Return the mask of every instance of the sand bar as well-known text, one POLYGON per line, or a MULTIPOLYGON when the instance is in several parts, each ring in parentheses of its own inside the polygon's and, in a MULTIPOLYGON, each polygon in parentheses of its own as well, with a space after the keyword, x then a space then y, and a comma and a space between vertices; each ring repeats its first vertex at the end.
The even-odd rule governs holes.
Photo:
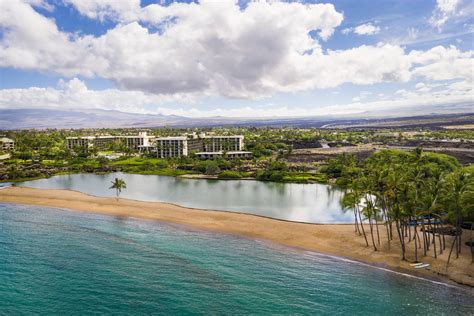
MULTIPOLYGON (((66 190, 50 190, 19 187, 9 187, 0 190, 0 202, 46 206, 123 217, 130 217, 168 222, 211 231, 238 235, 273 242, 284 245, 331 255, 353 259, 358 261, 385 267, 402 272, 468 285, 474 294, 474 266, 471 262, 470 248, 464 245, 460 257, 451 261, 450 267, 446 271, 446 263, 448 255, 448 249, 434 261, 432 250, 422 261, 431 264, 430 268, 416 270, 408 264, 414 260, 413 251, 410 244, 408 251, 409 262, 402 261, 398 244, 392 241, 390 251, 388 248, 384 226, 380 226, 381 245, 378 251, 374 251, 372 247, 366 247, 363 237, 355 234, 353 224, 308 224, 284 221, 247 214, 187 208, 167 203, 155 202, 146 202, 127 199, 120 199, 97 197, 78 192, 66 190)), ((451 237, 447 237, 447 243, 451 244, 451 237)), ((470 232, 466 231, 464 236, 468 236, 470 232)))

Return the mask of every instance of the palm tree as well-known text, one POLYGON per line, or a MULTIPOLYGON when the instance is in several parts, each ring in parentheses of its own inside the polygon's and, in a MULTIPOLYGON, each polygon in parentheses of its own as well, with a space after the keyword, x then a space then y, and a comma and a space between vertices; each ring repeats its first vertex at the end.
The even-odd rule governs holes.
POLYGON ((115 189, 116 191, 116 197, 117 201, 118 201, 120 193, 121 193, 122 189, 126 189, 126 184, 124 180, 120 178, 115 178, 115 180, 110 182, 112 183, 112 186, 108 189, 115 189))
POLYGON ((359 181, 357 181, 357 177, 353 177, 349 186, 350 189, 346 192, 342 200, 343 207, 347 209, 351 207, 354 211, 354 220, 357 231, 358 229, 358 225, 360 225, 367 247, 369 246, 364 226, 360 208, 361 204, 362 194, 359 181), (358 219, 356 218, 358 214, 358 219))
POLYGON ((359 234, 360 235, 361 234, 358 223, 356 206, 359 202, 359 201, 354 193, 355 192, 346 192, 343 197, 341 201, 341 203, 345 210, 347 210, 352 209, 354 213, 354 218, 355 232, 359 234))
POLYGON ((460 170, 452 173, 445 177, 444 180, 442 192, 442 202, 445 208, 448 212, 448 215, 455 224, 455 235, 448 259, 448 265, 450 260, 451 254, 454 246, 456 246, 456 257, 458 257, 461 250, 462 243, 461 240, 462 230, 461 225, 462 221, 462 217, 468 215, 474 204, 474 176, 464 170, 460 170))

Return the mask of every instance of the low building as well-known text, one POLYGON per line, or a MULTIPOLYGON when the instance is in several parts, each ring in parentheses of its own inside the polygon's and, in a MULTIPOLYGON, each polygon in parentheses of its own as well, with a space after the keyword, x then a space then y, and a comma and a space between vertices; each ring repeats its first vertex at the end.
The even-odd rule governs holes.
POLYGON ((236 135, 234 136, 205 136, 201 138, 203 145, 203 151, 207 152, 230 151, 242 151, 244 144, 244 136, 240 135, 236 135))
MULTIPOLYGON (((239 152, 243 149, 244 143, 244 136, 240 135, 232 136, 209 136, 192 134, 194 135, 170 137, 159 137, 154 140, 154 147, 151 151, 156 152, 158 157, 163 158, 173 158, 187 156, 193 153, 201 153, 211 154, 215 156, 222 155, 222 152, 239 152)), ((143 146, 140 150, 149 152, 151 148, 143 146)), ((249 151, 247 153, 242 156, 248 156, 249 151)), ((231 158, 233 157, 227 156, 225 156, 231 158)))
POLYGON ((207 136, 204 134, 199 135, 195 134, 183 136, 161 137, 147 136, 146 132, 142 132, 135 136, 114 136, 110 135, 102 136, 67 137, 67 148, 74 149, 79 147, 96 148, 100 151, 106 150, 110 143, 115 142, 120 142, 128 148, 138 150, 142 153, 155 153, 158 158, 177 158, 198 153, 198 157, 202 159, 211 159, 220 156, 225 152, 225 157, 231 159, 239 158, 246 159, 251 158, 251 152, 242 151, 244 146, 244 136, 240 135, 228 136, 207 136))
POLYGON ((118 142, 129 148, 134 150, 138 150, 142 146, 149 146, 153 141, 155 137, 153 136, 148 136, 146 132, 141 132, 137 135, 127 136, 118 135, 120 136, 109 135, 101 136, 69 137, 67 137, 66 142, 68 148, 73 149, 79 147, 88 147, 86 148, 94 147, 101 151, 105 150, 109 144, 114 142, 118 142))
POLYGON ((187 137, 183 136, 179 136, 175 137, 163 137, 155 138, 154 143, 155 150, 157 154, 157 157, 164 158, 178 158, 184 156, 188 156, 188 141, 187 137))
POLYGON ((82 148, 84 147, 89 148, 93 146, 93 142, 95 138, 94 136, 87 136, 83 137, 67 137, 66 140, 66 144, 67 148, 72 150, 78 148, 82 148))
POLYGON ((246 151, 230 151, 226 152, 222 151, 219 151, 215 152, 198 152, 194 153, 197 158, 202 159, 211 159, 222 158, 220 157, 227 159, 251 159, 252 157, 252 152, 246 151))
POLYGON ((4 151, 9 151, 14 149, 15 148, 15 144, 14 140, 13 140, 9 138, 3 137, 1 138, 0 139, 0 149, 4 151))
POLYGON ((252 157, 252 152, 248 151, 230 151, 225 153, 225 156, 230 159, 251 159, 252 157))

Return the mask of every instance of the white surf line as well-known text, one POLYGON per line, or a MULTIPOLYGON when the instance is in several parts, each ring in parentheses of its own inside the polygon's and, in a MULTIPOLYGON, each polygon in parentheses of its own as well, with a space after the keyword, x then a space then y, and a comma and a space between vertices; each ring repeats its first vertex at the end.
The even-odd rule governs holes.
POLYGON ((318 255, 327 257, 338 260, 357 264, 389 272, 407 277, 425 281, 440 285, 442 285, 453 288, 462 289, 462 287, 460 286, 455 285, 433 280, 428 278, 417 276, 407 273, 405 273, 397 271, 391 269, 378 266, 375 264, 371 264, 367 263, 342 257, 325 254, 316 252, 309 251, 305 251, 305 253, 312 255, 318 255))
POLYGON ((460 285, 451 284, 444 282, 440 281, 436 281, 426 277, 422 277, 407 273, 405 273, 393 270, 393 269, 381 267, 374 263, 374 264, 367 263, 360 261, 351 259, 344 257, 326 254, 316 251, 306 250, 302 248, 285 245, 274 242, 270 240, 265 240, 244 236, 240 236, 238 237, 249 238, 256 242, 274 248, 286 249, 290 249, 296 251, 300 251, 304 254, 315 259, 314 257, 320 256, 337 260, 346 262, 353 263, 364 266, 377 269, 406 277, 420 280, 431 283, 461 290, 465 289, 460 285))

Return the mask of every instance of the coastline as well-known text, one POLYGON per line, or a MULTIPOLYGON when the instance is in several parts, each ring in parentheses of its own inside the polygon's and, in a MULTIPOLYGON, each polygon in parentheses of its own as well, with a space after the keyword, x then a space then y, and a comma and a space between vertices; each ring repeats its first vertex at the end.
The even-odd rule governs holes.
MULTIPOLYGON (((0 190, 0 202, 46 206, 121 217, 129 217, 173 223, 194 228, 264 240, 300 249, 318 252, 332 256, 341 257, 405 273, 437 280, 451 281, 471 287, 471 293, 474 293, 474 268, 471 262, 470 248, 464 245, 459 259, 452 258, 447 272, 446 264, 449 248, 435 261, 431 253, 425 257, 421 258, 423 262, 430 263, 430 269, 423 269, 415 270, 409 264, 413 259, 413 251, 409 247, 407 254, 408 262, 401 261, 399 246, 393 241, 390 251, 386 244, 384 229, 380 230, 382 244, 379 251, 374 251, 372 247, 366 247, 364 238, 355 234, 353 224, 312 224, 283 221, 255 215, 220 211, 194 209, 161 202, 147 202, 134 200, 97 197, 74 191, 64 190, 50 190, 19 187, 7 187, 0 190)), ((450 237, 446 237, 449 245, 450 237)))

